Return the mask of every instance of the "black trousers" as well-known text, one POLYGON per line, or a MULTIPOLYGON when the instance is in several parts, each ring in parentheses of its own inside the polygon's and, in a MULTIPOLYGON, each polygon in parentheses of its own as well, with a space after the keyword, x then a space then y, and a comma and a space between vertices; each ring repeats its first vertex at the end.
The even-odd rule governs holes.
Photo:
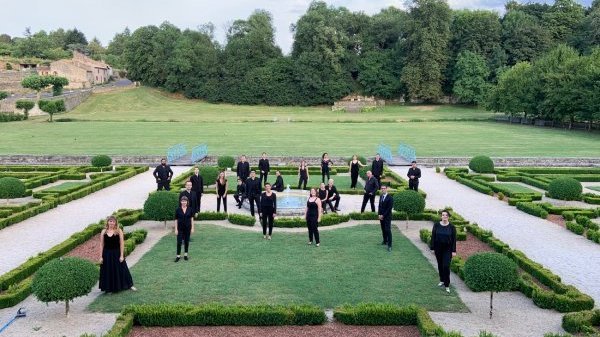
POLYGON ((223 208, 225 213, 227 213, 227 195, 222 195, 224 196, 217 195, 217 212, 221 211, 220 210, 221 200, 223 200, 223 208))
POLYGON ((450 283, 450 267, 452 256, 452 252, 447 249, 435 249, 435 254, 438 266, 438 271, 440 282, 444 283, 445 287, 449 287, 450 283))
POLYGON ((409 189, 416 191, 418 191, 419 180, 417 179, 409 179, 409 189))
POLYGON ((178 226, 177 245, 177 255, 181 255, 181 246, 183 241, 184 247, 184 253, 188 253, 189 244, 191 232, 191 227, 188 227, 178 226))
POLYGON ((242 205, 245 198, 246 197, 242 194, 236 194, 238 193, 234 194, 234 199, 235 199, 237 204, 240 206, 242 205))
POLYGON ((365 192, 363 196, 363 200, 361 208, 361 212, 362 214, 365 210, 365 208, 368 200, 370 202, 371 210, 371 212, 375 212, 375 207, 374 202, 375 198, 375 194, 370 194, 365 192))
POLYGON ((195 212, 195 213, 199 213, 201 209, 201 201, 202 193, 201 193, 198 191, 194 191, 194 192, 196 196, 197 204, 197 208, 195 212))
POLYGON ((381 175, 374 175, 374 176, 376 179, 378 183, 378 189, 380 189, 381 185, 381 175))
POLYGON ((313 237, 317 244, 321 243, 320 242, 318 227, 318 222, 316 218, 314 219, 309 218, 307 221, 308 232, 309 238, 309 242, 313 243, 313 237))
POLYGON ((306 177, 302 177, 302 175, 299 179, 298 185, 298 189, 300 189, 302 184, 303 184, 303 185, 302 189, 306 189, 307 182, 308 178, 306 177))
POLYGON ((267 227, 268 229, 268 235, 271 236, 272 234, 274 219, 273 215, 273 211, 272 209, 268 210, 264 209, 262 213, 261 212, 262 216, 261 222, 263 231, 263 235, 267 235, 267 227))
POLYGON ((322 172, 322 181, 323 183, 327 183, 330 178, 330 172, 328 171, 324 172, 322 172), (327 177, 327 180, 325 180, 325 177, 327 177))
POLYGON ((251 195, 247 197, 249 198, 248 199, 250 206, 251 215, 253 216, 255 215, 255 211, 254 204, 256 204, 256 209, 259 214, 260 212, 260 200, 259 202, 260 196, 258 195, 251 195))
POLYGON ((356 188, 358 177, 359 176, 358 172, 351 172, 351 184, 350 188, 356 188))
POLYGON ((259 180, 261 182, 261 186, 262 185, 266 184, 268 177, 268 172, 263 173, 261 172, 260 171, 259 180))
POLYGON ((324 203, 327 205, 323 206, 325 208, 328 204, 331 210, 332 211, 336 211, 338 208, 340 202, 340 198, 337 194, 336 197, 332 199, 327 199, 324 203), (334 207, 333 202, 335 202, 335 206, 334 207))
POLYGON ((391 219, 383 219, 385 220, 380 220, 380 224, 382 232, 383 240, 383 242, 387 244, 389 248, 390 247, 392 246, 392 240, 391 223, 391 219))
POLYGON ((157 182, 157 191, 164 190, 170 191, 170 180, 164 180, 166 181, 160 180, 158 181, 157 182))

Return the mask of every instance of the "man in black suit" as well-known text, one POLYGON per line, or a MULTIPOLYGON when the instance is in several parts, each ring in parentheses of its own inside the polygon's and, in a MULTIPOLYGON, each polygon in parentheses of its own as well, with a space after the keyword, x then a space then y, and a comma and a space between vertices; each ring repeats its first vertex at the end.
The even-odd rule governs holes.
POLYGON ((284 183, 283 179, 279 170, 277 170, 276 173, 276 180, 274 184, 272 186, 272 190, 274 190, 278 192, 283 192, 284 190, 284 183))
POLYGON ((373 175, 376 179, 379 187, 381 184, 381 177, 383 174, 384 161, 381 158, 379 153, 377 153, 375 159, 372 163, 372 167, 371 171, 373 175))
POLYGON ((242 155, 239 162, 237 164, 237 170, 236 168, 237 175, 242 181, 246 181, 247 180, 250 173, 250 168, 249 164, 246 160, 246 156, 242 155))
POLYGON ((361 213, 364 213, 365 208, 368 200, 370 202, 371 208, 371 212, 375 212, 375 204, 374 206, 375 195, 379 187, 377 180, 374 176, 371 171, 367 171, 367 180, 364 189, 365 191, 363 195, 363 200, 361 209, 361 213))
POLYGON ((194 173, 190 178, 190 180, 192 184, 192 191, 195 193, 197 202, 197 209, 195 213, 199 213, 201 208, 201 199, 203 192, 203 186, 204 188, 203 180, 202 176, 198 173, 200 173, 198 166, 194 168, 194 173))
POLYGON ((269 171, 270 171, 270 165, 265 152, 262 152, 262 157, 259 161, 258 167, 259 167, 260 174, 259 179, 260 180, 262 185, 266 184, 269 171))
POLYGON ((161 165, 157 166, 154 171, 153 174, 156 180, 157 184, 157 191, 164 189, 168 191, 170 190, 170 182, 173 175, 173 172, 166 162, 166 159, 162 158, 161 161, 161 165))
POLYGON ((189 200, 188 204, 194 214, 198 212, 195 211, 198 209, 198 204, 196 196, 196 194, 192 189, 192 182, 188 180, 185 184, 185 189, 179 193, 179 202, 185 196, 189 200))
POLYGON ((254 203, 256 203, 256 207, 259 214, 260 214, 260 196, 262 191, 261 184, 260 180, 256 178, 256 174, 254 170, 250 173, 250 177, 246 181, 246 192, 247 196, 250 206, 251 215, 254 216, 255 212, 254 203))
POLYGON ((392 244, 392 237, 391 226, 393 203, 393 197, 387 194, 387 186, 383 185, 381 188, 381 195, 379 200, 378 215, 380 222, 383 238, 382 245, 387 245, 388 252, 391 252, 392 244))
POLYGON ((244 200, 246 197, 246 186, 244 182, 239 178, 237 180, 237 184, 236 193, 234 194, 234 198, 236 201, 237 205, 236 205, 239 209, 242 207, 244 200))
POLYGON ((416 191, 418 191, 419 179, 421 176, 421 171, 418 167, 417 169, 417 165, 416 161, 412 161, 411 169, 410 167, 407 174, 407 175, 409 179, 409 189, 416 191))
MULTIPOLYGON (((329 179, 328 184, 325 189, 328 191, 328 196, 326 204, 328 204, 332 212, 338 212, 339 210, 340 196, 334 184, 334 180, 333 179, 329 179), (334 201, 335 202, 335 206, 333 206, 334 201)), ((324 204, 323 208, 327 207, 324 204)))

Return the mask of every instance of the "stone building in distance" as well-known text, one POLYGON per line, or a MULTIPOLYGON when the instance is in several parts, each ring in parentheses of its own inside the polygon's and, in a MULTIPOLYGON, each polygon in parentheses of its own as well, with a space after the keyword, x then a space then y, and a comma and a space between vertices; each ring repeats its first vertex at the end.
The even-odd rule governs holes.
POLYGON ((95 85, 107 83, 113 74, 113 69, 107 64, 101 61, 96 61, 77 51, 74 51, 72 59, 66 59, 54 61, 47 67, 38 67, 38 75, 53 75, 65 77, 69 80, 69 84, 66 88, 74 89, 85 88, 89 88, 95 85))

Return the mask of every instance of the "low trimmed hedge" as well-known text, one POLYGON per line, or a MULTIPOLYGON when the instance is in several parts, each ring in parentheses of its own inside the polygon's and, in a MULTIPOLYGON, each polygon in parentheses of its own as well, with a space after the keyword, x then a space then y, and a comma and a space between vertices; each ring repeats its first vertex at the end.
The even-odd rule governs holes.
MULTIPOLYGON (((286 228, 291 228, 306 227, 306 220, 302 217, 293 217, 291 218, 288 217, 284 218, 279 218, 275 219, 274 224, 275 227, 286 228)), ((351 219, 349 215, 343 215, 332 213, 334 214, 326 214, 322 216, 319 226, 329 226, 336 225, 342 223, 347 222, 351 219)))
POLYGON ((488 186, 470 179, 465 178, 458 176, 457 176, 455 180, 462 184, 467 186, 479 192, 489 195, 493 195, 494 193, 492 189, 488 186))
POLYGON ((566 222, 566 228, 570 231, 578 235, 583 235, 585 231, 585 227, 577 223, 570 222, 566 222))
POLYGON ((153 305, 132 305, 124 308, 124 314, 133 314, 135 324, 145 326, 159 326, 163 327, 180 326, 271 326, 294 325, 320 325, 326 322, 325 312, 316 306, 305 305, 283 306, 260 305, 248 306, 241 305, 229 306, 218 304, 207 304, 199 306, 184 304, 155 304, 153 305))
POLYGON ((211 211, 212 212, 201 212, 197 215, 195 219, 199 221, 223 220, 227 220, 228 216, 226 213, 215 212, 211 211))
POLYGON ((600 329, 597 327, 600 326, 600 309, 595 310, 589 310, 572 313, 569 313, 563 316, 562 322, 562 326, 565 331, 572 333, 600 334, 600 329))
POLYGON ((227 218, 230 223, 238 225, 247 226, 253 226, 257 222, 256 221, 255 217, 247 215, 239 214, 229 214, 227 218))
POLYGON ((541 206, 532 202, 517 202, 516 207, 520 210, 532 215, 545 219, 548 217, 548 211, 547 211, 541 206))

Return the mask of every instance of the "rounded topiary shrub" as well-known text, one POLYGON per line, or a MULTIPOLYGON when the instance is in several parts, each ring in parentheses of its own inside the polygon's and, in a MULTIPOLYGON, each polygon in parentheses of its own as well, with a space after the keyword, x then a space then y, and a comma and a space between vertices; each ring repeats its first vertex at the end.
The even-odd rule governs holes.
POLYGON ((112 158, 106 155, 97 155, 92 158, 91 161, 92 166, 97 167, 106 167, 111 165, 112 163, 112 158))
POLYGON ((200 175, 201 175, 203 179, 203 183, 207 186, 215 184, 215 182, 218 176, 220 171, 217 167, 208 166, 206 167, 201 167, 200 170, 200 175))
POLYGON ((548 192, 549 196, 552 198, 564 200, 580 200, 582 191, 582 186, 580 182, 572 178, 568 177, 560 177, 553 180, 549 183, 548 192))
POLYGON ((423 196, 417 192, 413 190, 403 190, 393 195, 394 203, 394 210, 404 212, 408 215, 420 213, 425 209, 425 200, 423 196))
POLYGON ((518 285, 518 272, 516 263, 505 255, 493 252, 486 252, 473 255, 465 262, 464 269, 464 280, 467 286, 474 292, 490 291, 490 318, 492 317, 493 305, 492 307, 493 296, 493 292, 508 291, 515 289, 518 285))
POLYGON ((223 168, 230 168, 234 167, 235 163, 235 159, 233 157, 229 156, 219 156, 217 162, 218 167, 223 168))
POLYGON ((480 173, 493 173, 494 171, 494 164, 491 158, 487 156, 485 156, 479 155, 481 156, 477 156, 473 157, 469 163, 469 168, 474 171, 480 173))
POLYGON ((38 300, 46 303, 51 302, 59 302, 64 301, 66 304, 66 316, 69 312, 69 302, 75 298, 89 294, 95 284, 98 280, 98 267, 90 261, 79 258, 71 257, 66 257, 50 261, 40 268, 33 277, 32 286, 32 291, 38 300))
POLYGON ((175 216, 175 212, 179 205, 179 198, 177 192, 163 191, 158 191, 150 194, 145 202, 143 207, 145 218, 148 219, 158 221, 164 221, 166 226, 166 220, 173 220, 175 216))
POLYGON ((0 179, 0 199, 5 199, 20 198, 26 196, 26 188, 24 183, 20 180, 16 178, 12 177, 4 177, 0 179))

